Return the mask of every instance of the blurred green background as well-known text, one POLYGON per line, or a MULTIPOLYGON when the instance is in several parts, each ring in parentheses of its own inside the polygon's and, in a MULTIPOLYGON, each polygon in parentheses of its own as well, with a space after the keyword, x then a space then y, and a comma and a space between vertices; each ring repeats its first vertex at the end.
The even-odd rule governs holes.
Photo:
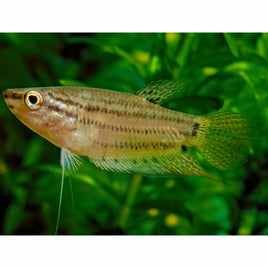
MULTIPOLYGON (((70 34, 0 33, 0 89, 22 87, 68 85, 84 85, 115 90, 123 92, 133 92, 149 81, 163 79, 183 79, 187 81, 187 86, 180 95, 170 99, 164 106, 176 110, 194 114, 203 114, 219 110, 239 112, 261 118, 259 125, 263 133, 258 142, 256 148, 252 150, 246 165, 238 169, 225 172, 217 171, 216 175, 231 184, 216 183, 204 177, 155 177, 114 173, 101 170, 85 159, 82 167, 71 175, 74 203, 73 207, 70 184, 66 175, 59 230, 61 234, 268 234, 268 123, 268 34, 264 33, 221 34, 215 33, 115 33, 70 34)), ((61 178, 61 170, 59 162, 60 150, 30 130, 12 115, 1 96, 0 101, 0 198, 0 234, 54 234, 56 224, 61 178)))

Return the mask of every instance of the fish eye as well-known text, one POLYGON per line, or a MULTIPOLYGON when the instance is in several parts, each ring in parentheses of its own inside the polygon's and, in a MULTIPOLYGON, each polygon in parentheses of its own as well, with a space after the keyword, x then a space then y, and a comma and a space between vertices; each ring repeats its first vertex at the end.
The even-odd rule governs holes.
POLYGON ((25 104, 31 109, 36 109, 40 108, 43 103, 43 97, 39 92, 35 91, 29 91, 25 93, 25 98, 24 96, 25 104))

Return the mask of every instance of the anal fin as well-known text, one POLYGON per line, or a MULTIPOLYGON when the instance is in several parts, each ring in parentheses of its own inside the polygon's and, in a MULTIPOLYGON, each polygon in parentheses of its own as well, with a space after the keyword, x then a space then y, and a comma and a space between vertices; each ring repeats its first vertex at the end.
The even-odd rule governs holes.
POLYGON ((217 182, 220 182, 220 180, 212 175, 206 172, 201 166, 198 160, 194 156, 193 150, 185 151, 174 151, 167 153, 160 153, 149 156, 144 156, 117 158, 107 157, 100 159, 90 159, 95 165, 103 169, 120 172, 133 173, 137 173, 147 175, 175 175, 198 176, 204 176, 209 178, 217 182))

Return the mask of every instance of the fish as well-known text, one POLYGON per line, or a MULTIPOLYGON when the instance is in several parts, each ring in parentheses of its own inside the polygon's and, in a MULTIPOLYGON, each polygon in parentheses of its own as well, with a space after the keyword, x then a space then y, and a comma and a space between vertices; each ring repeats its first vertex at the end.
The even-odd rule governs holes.
POLYGON ((75 168, 80 164, 79 156, 86 156, 97 166, 106 170, 116 172, 137 173, 147 175, 169 175, 204 176, 217 181, 217 177, 207 172, 202 166, 201 158, 213 166, 222 170, 232 169, 244 163, 247 158, 253 135, 252 128, 248 120, 238 113, 226 111, 219 111, 203 115, 193 115, 161 107, 161 103, 182 90, 184 84, 180 81, 164 80, 150 82, 150 83, 136 90, 135 94, 95 88, 67 86, 23 88, 9 89, 3 91, 3 96, 7 105, 13 114, 25 125, 61 149, 61 165, 68 169, 75 168))

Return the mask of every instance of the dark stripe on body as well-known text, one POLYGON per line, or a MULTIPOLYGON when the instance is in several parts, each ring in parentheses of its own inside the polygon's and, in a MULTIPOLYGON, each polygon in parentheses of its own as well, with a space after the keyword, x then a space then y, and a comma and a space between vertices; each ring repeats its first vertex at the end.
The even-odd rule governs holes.
POLYGON ((118 150, 122 150, 125 149, 133 151, 144 150, 144 149, 147 150, 154 149, 152 150, 159 149, 169 149, 177 147, 177 143, 173 142, 166 143, 158 142, 151 142, 153 143, 147 142, 149 143, 141 142, 143 143, 137 142, 137 143, 121 141, 122 142, 110 143, 105 143, 101 142, 98 140, 95 139, 91 141, 95 144, 105 148, 113 148, 118 150))
MULTIPOLYGON (((48 94, 53 100, 61 102, 67 104, 78 107, 83 108, 83 105, 81 103, 77 102, 74 101, 68 98, 69 99, 63 99, 59 97, 55 97, 50 91, 48 94)), ((70 96, 66 94, 65 94, 64 95, 68 97, 70 96)), ((59 94, 63 94, 62 92, 59 94)))
POLYGON ((115 125, 98 121, 84 117, 80 117, 78 122, 83 124, 86 125, 93 125, 103 129, 111 130, 113 132, 122 132, 132 134, 147 135, 151 135, 155 134, 166 136, 172 135, 176 137, 177 139, 179 136, 179 134, 183 136, 189 136, 189 132, 180 130, 178 133, 173 130, 174 129, 168 130, 156 128, 140 128, 127 126, 121 125, 115 125))
POLYGON ((79 116, 71 112, 66 111, 65 109, 61 109, 59 106, 55 105, 50 105, 46 107, 48 108, 48 109, 52 111, 54 111, 67 117, 71 118, 75 118, 77 119, 78 117, 79 116))
POLYGON ((133 111, 135 112, 127 111, 129 108, 125 111, 121 111, 112 109, 109 109, 105 107, 101 107, 96 105, 87 105, 83 108, 88 112, 99 112, 105 114, 109 114, 114 115, 118 117, 126 117, 135 118, 150 119, 154 119, 172 122, 176 122, 181 123, 186 121, 180 118, 164 116, 160 116, 155 113, 151 114, 139 112, 133 111))
POLYGON ((119 106, 121 106, 127 111, 120 111, 97 105, 90 105, 88 104, 83 107, 83 105, 70 99, 61 99, 63 98, 53 96, 53 94, 49 92, 48 95, 52 97, 55 101, 60 101, 68 105, 68 104, 77 107, 82 108, 88 112, 100 112, 106 114, 111 114, 116 116, 119 117, 123 116, 135 118, 136 117, 144 119, 154 119, 166 121, 171 122, 183 123, 188 121, 181 118, 179 118, 175 116, 174 117, 170 117, 165 115, 157 115, 156 113, 152 113, 152 109, 153 108, 149 107, 147 113, 138 112, 134 111, 134 112, 128 111, 132 107, 144 109, 144 104, 141 104, 133 102, 111 101, 107 101, 107 99, 88 99, 88 101, 93 103, 96 102, 102 102, 108 104, 108 105, 115 104, 119 106), (148 112, 149 111, 151 112, 149 115, 148 112))

